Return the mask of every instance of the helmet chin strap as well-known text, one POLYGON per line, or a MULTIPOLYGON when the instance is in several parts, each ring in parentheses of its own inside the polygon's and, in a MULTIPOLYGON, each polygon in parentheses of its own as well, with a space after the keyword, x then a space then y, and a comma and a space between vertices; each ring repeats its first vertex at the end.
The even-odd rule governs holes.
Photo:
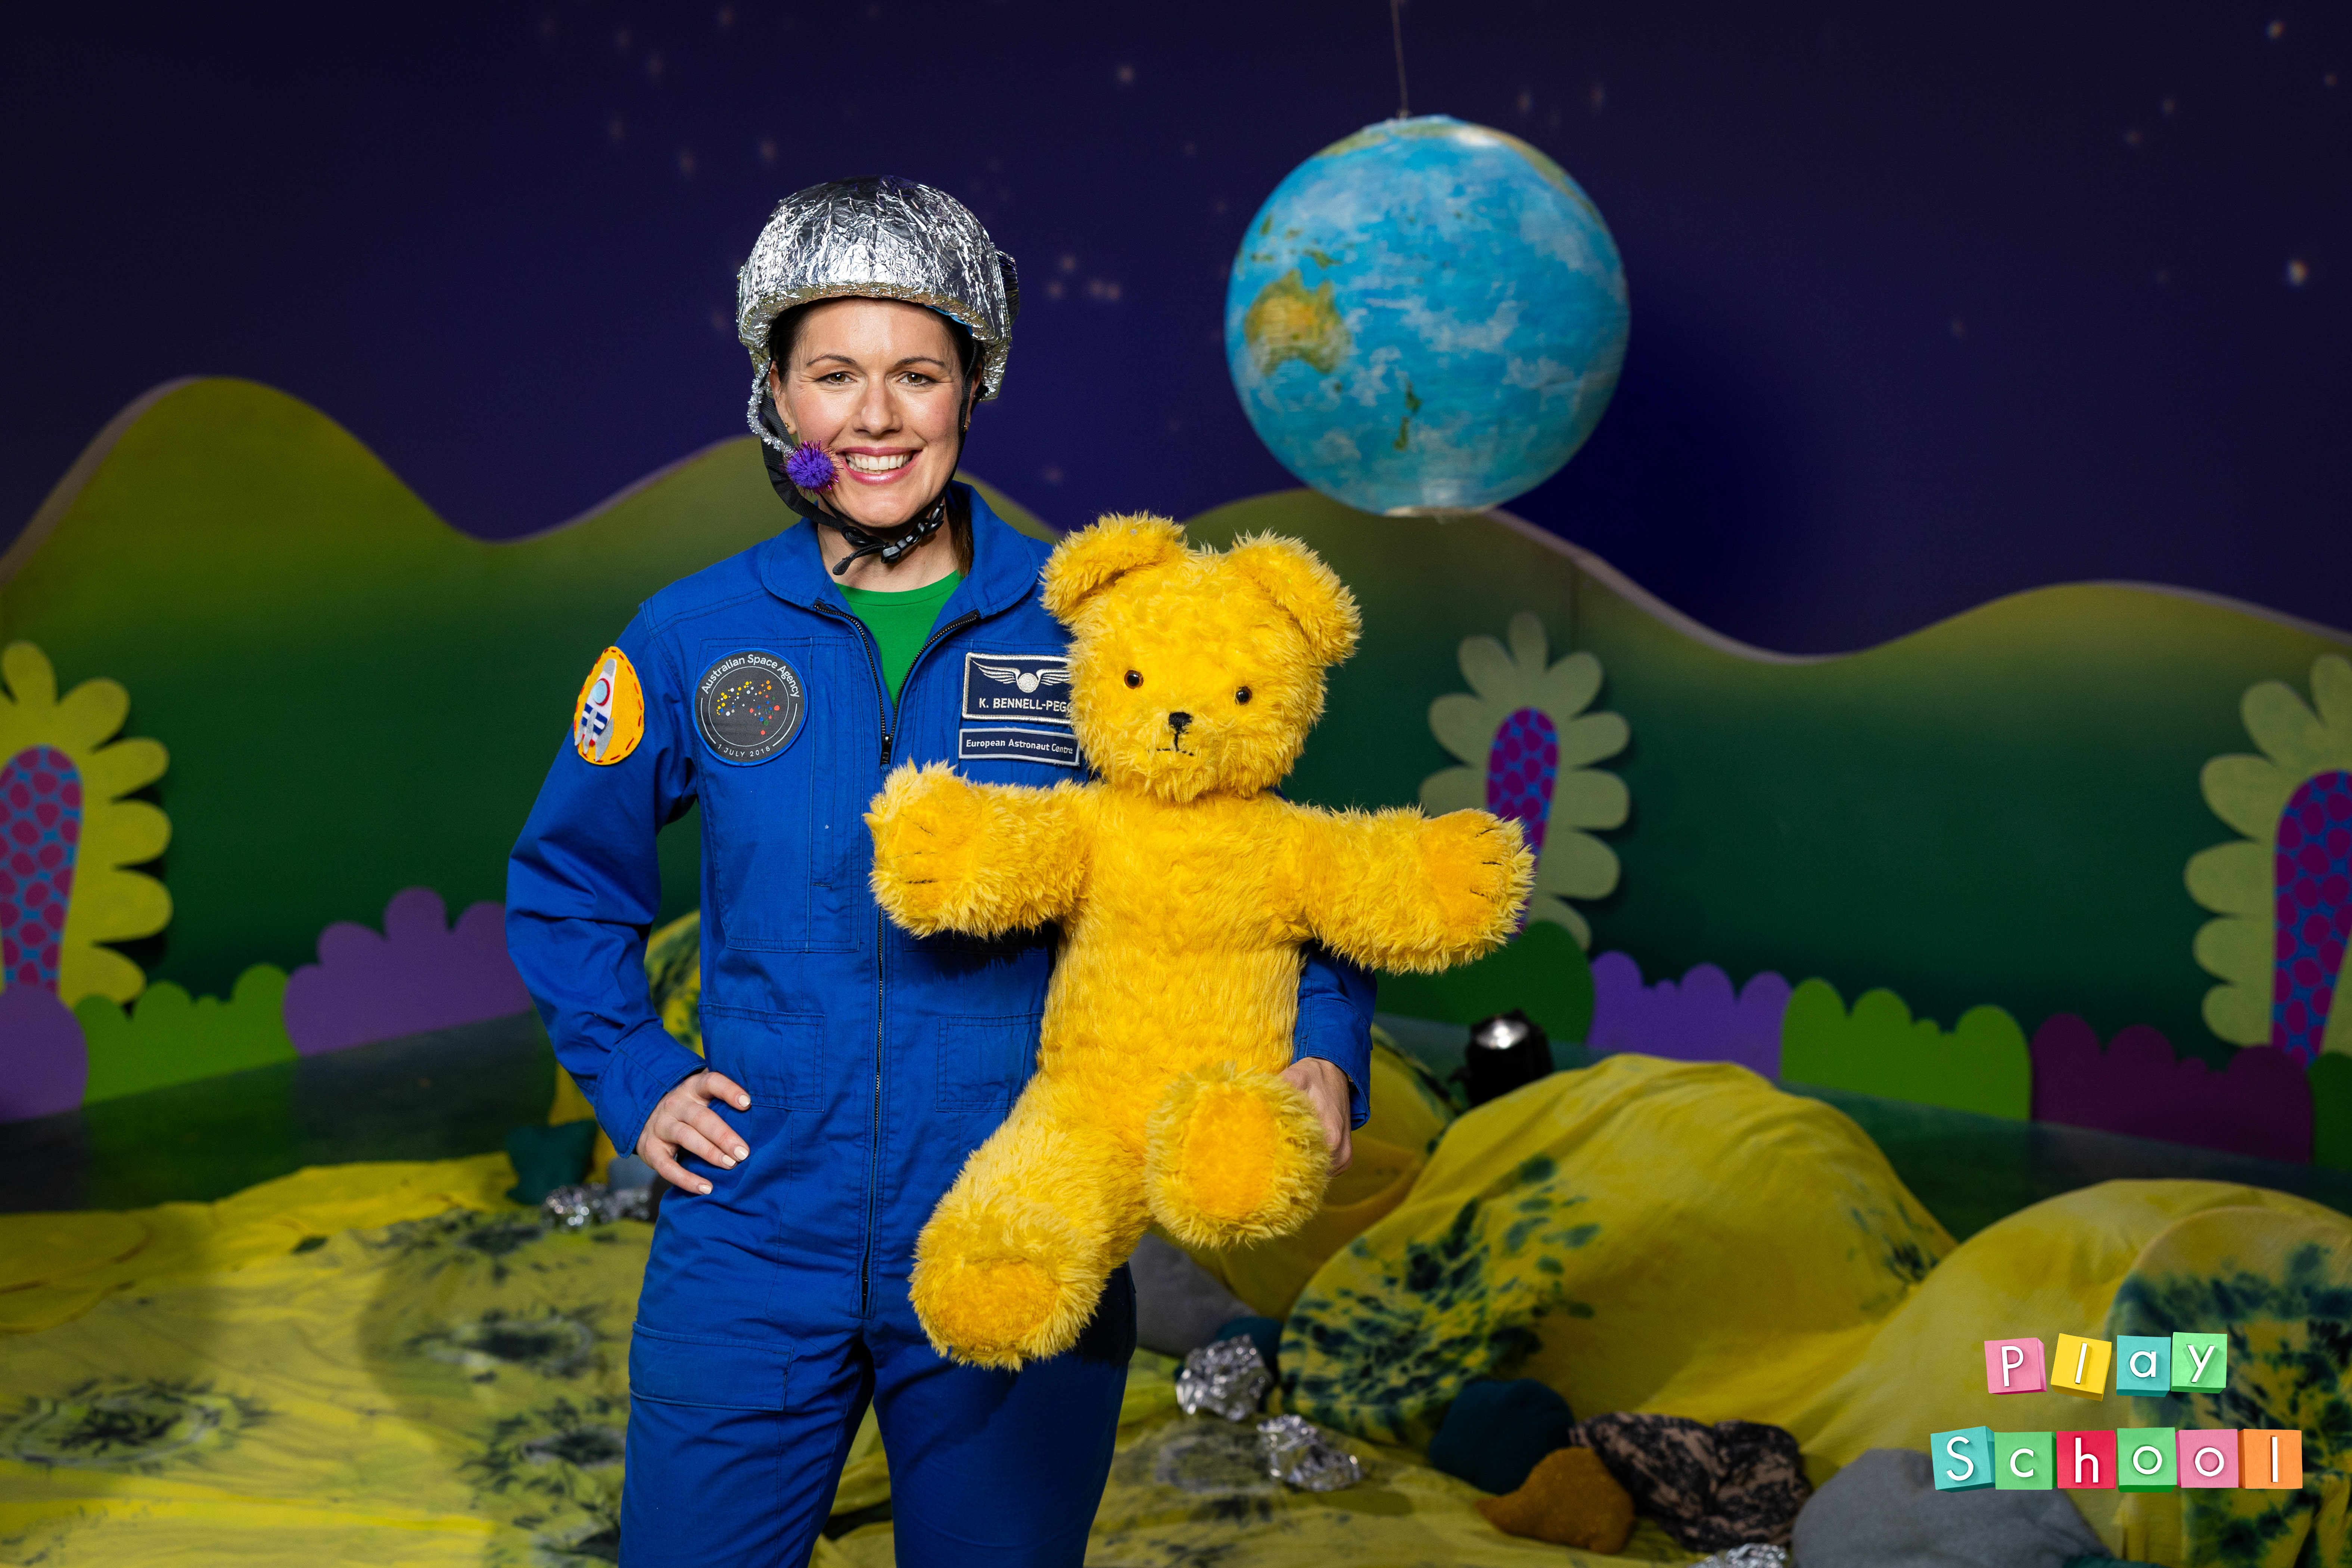
MULTIPOLYGON (((946 502, 956 465, 950 464, 949 479, 914 521, 887 533, 867 529, 839 515, 793 481, 784 470, 784 455, 794 443, 777 413, 772 393, 761 399, 760 421, 776 438, 776 443, 762 442, 762 452, 772 485, 788 507, 814 524, 835 530, 851 549, 830 571, 838 579, 853 563, 867 555, 877 555, 885 565, 891 565, 937 534, 946 521, 946 502)), ((964 431, 959 426, 958 459, 964 431)))

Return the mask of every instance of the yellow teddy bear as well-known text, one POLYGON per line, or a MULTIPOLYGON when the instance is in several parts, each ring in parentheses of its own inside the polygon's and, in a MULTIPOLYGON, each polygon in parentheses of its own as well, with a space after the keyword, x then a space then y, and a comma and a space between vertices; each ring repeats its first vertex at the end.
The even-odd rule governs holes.
POLYGON ((1310 939, 1371 968, 1433 972, 1483 954, 1508 940, 1529 896, 1533 862, 1516 824, 1468 810, 1429 820, 1416 809, 1338 813, 1288 804, 1275 794, 1324 706, 1324 670, 1352 652, 1360 625, 1353 597, 1319 559, 1295 541, 1239 540, 1229 552, 1188 548, 1180 527, 1160 518, 1114 516, 1065 540, 1045 566, 1043 604, 1069 627, 1072 724, 1100 781, 1045 789, 971 784, 943 765, 898 770, 872 804, 873 889, 884 911, 911 932, 990 935, 1060 921, 1062 941, 1045 1005, 1038 1068, 1007 1120, 972 1155, 919 1236, 911 1300, 936 1349, 966 1363, 1009 1368, 1068 1349, 1091 1315, 1108 1273, 1129 1256, 1151 1219, 1185 1245, 1215 1248, 1289 1233, 1317 1212, 1328 1172, 1322 1129, 1304 1096, 1276 1076, 1291 1061, 1301 943, 1310 939))

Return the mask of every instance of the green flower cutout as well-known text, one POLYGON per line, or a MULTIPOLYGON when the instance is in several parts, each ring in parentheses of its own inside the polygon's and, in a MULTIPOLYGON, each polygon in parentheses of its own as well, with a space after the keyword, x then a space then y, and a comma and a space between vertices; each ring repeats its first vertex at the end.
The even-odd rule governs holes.
POLYGON ((2195 854, 2186 866, 2187 889, 2199 903, 2221 917, 2202 926, 2193 943, 2197 962, 2225 983, 2208 992, 2203 1015, 2217 1037, 2243 1046, 2274 1045, 2307 1066, 2321 1050, 2352 1053, 2352 1009, 2340 1003, 2346 928, 2352 923, 2352 882, 2347 876, 2347 845, 2352 845, 2352 659, 2326 654, 2311 668, 2312 705, 2284 682, 2265 681, 2248 689, 2240 706, 2244 723, 2261 755, 2228 754, 2209 760, 2200 775, 2205 799, 2217 816, 2243 837, 2195 854))
POLYGON ((1556 921, 1589 949, 1591 932, 1584 917, 1566 900, 1599 899, 1615 889, 1621 874, 1618 858, 1591 831, 1621 826, 1629 816, 1630 794, 1619 776, 1590 765, 1621 752, 1631 739, 1628 722, 1615 712, 1585 712, 1601 689, 1603 667, 1591 652, 1579 652, 1549 664, 1545 627, 1534 614, 1522 611, 1508 626, 1509 647, 1486 635, 1468 637, 1459 646, 1459 667, 1475 694, 1442 695, 1430 707, 1431 732, 1448 752, 1467 765, 1440 771, 1423 782, 1421 802, 1433 814, 1480 807, 1518 822, 1538 860, 1528 919, 1556 921))

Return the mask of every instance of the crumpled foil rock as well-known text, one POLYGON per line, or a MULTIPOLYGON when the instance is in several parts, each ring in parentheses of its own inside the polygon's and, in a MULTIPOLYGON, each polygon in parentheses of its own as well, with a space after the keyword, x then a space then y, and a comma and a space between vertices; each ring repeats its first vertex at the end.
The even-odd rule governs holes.
POLYGON ((651 1190, 646 1187, 610 1188, 599 1183, 563 1186, 549 1194, 541 1206, 548 1225, 562 1230, 577 1230, 622 1219, 647 1220, 651 1218, 651 1190))
POLYGON ((1358 1458, 1331 1445, 1313 1424, 1297 1415, 1283 1415, 1258 1423, 1259 1445, 1271 1477, 1297 1488, 1319 1493, 1354 1486, 1363 1476, 1358 1458))
POLYGON ((1727 1549, 1701 1560, 1694 1568, 1787 1568, 1791 1560, 1789 1549, 1777 1544, 1747 1543, 1727 1549))
POLYGON ((1177 1402, 1188 1415, 1207 1410, 1230 1421, 1244 1421, 1255 1412, 1273 1380, 1255 1344, 1244 1334, 1191 1351, 1176 1381, 1177 1402))

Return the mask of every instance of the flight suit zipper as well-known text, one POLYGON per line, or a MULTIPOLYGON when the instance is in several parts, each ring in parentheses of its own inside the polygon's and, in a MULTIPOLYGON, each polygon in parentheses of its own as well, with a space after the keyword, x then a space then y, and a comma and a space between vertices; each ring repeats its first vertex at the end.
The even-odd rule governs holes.
MULTIPOLYGON (((876 913, 877 1032, 871 1133, 869 1142, 868 1209, 860 1266, 858 1315, 862 1321, 870 1310, 871 1267, 878 1214, 879 1163, 883 1135, 887 992, 887 919, 877 906, 876 913)), ((904 694, 927 655, 943 640, 982 618, 972 610, 934 631, 911 661, 901 686, 900 700, 894 706, 880 671, 878 651, 869 628, 856 617, 819 603, 815 607, 826 615, 847 619, 857 633, 866 655, 881 721, 880 766, 887 773, 894 752, 893 727, 897 710, 904 706, 904 694)))

